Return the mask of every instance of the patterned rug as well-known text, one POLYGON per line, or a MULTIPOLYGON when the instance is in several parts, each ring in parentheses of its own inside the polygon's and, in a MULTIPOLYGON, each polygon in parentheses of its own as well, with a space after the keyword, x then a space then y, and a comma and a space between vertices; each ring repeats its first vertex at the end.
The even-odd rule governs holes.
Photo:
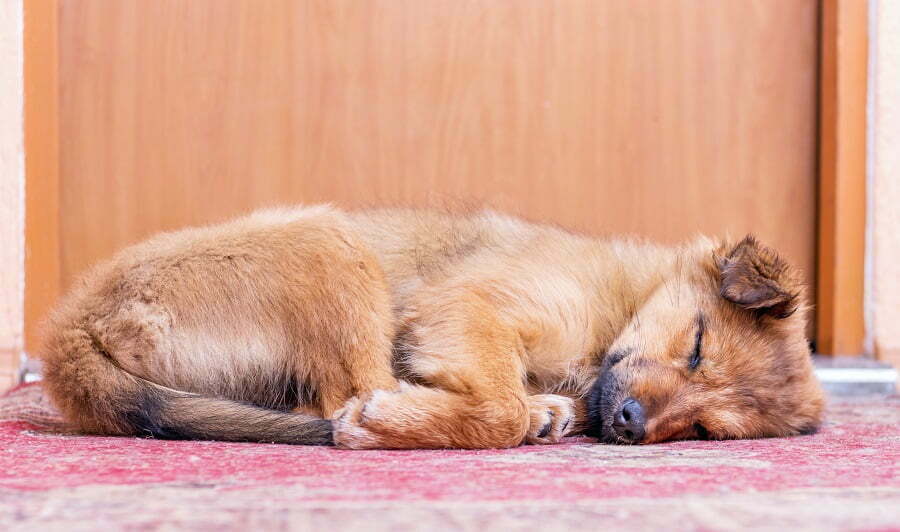
POLYGON ((5 530, 288 530, 614 530, 618 529, 717 530, 900 530, 900 398, 835 400, 830 404, 827 423, 817 435, 783 439, 709 442, 695 441, 646 446, 606 446, 585 438, 571 438, 559 445, 483 451, 346 451, 328 448, 80 436, 66 433, 38 385, 25 385, 0 398, 0 529, 5 530))

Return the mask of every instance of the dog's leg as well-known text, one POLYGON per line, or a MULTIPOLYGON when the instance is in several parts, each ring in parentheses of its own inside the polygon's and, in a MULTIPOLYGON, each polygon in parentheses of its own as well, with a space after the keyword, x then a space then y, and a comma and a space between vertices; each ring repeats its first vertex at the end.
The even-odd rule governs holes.
POLYGON ((324 417, 330 417, 353 396, 367 396, 376 390, 395 391, 399 385, 392 373, 391 362, 391 337, 389 324, 374 320, 366 324, 362 320, 348 325, 355 326, 355 342, 346 343, 346 349, 337 351, 326 363, 318 367, 311 368, 319 387, 319 403, 324 417))
POLYGON ((493 302, 471 291, 443 292, 440 297, 429 297, 414 308, 410 326, 413 350, 406 363, 410 372, 426 385, 404 385, 396 392, 375 391, 370 397, 355 398, 336 414, 335 441, 337 445, 352 448, 483 448, 516 446, 528 438, 536 443, 557 441, 564 432, 572 411, 571 401, 563 397, 544 395, 528 397, 525 391, 524 348, 519 334, 507 319, 502 318, 493 302))
POLYGON ((336 414, 334 438, 337 446, 356 449, 389 448, 492 448, 516 446, 523 441, 528 423, 527 408, 520 397, 485 399, 425 386, 402 384, 398 392, 375 391, 369 398, 354 398, 336 414))
POLYGON ((391 365, 394 330, 394 315, 388 286, 377 260, 360 245, 353 254, 341 253, 342 248, 337 246, 325 257, 329 265, 318 277, 300 285, 292 298, 304 304, 296 306, 297 333, 294 337, 296 354, 290 363, 298 380, 309 388, 301 399, 307 402, 297 406, 308 411, 316 411, 328 419, 353 396, 369 394, 376 390, 396 390, 398 383, 393 374, 391 365))

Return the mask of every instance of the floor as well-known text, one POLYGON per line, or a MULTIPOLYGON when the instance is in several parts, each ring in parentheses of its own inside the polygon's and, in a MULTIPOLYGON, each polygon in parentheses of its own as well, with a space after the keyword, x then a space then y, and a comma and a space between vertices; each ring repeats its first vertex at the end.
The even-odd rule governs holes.
POLYGON ((48 406, 38 385, 25 385, 0 398, 0 530, 230 529, 357 530, 610 530, 621 529, 714 530, 900 530, 900 397, 837 399, 830 403, 827 422, 819 434, 793 438, 744 441, 688 442, 628 447, 599 445, 586 438, 573 438, 560 445, 485 451, 345 451, 328 448, 76 436, 56 433, 57 416, 48 406))

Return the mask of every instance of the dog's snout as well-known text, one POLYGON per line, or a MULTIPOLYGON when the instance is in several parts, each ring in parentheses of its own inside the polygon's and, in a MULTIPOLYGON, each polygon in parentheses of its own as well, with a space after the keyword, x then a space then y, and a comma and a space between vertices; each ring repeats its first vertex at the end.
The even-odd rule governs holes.
POLYGON ((645 419, 643 409, 640 403, 635 398, 629 398, 624 401, 614 418, 613 427, 617 435, 624 440, 631 443, 636 443, 642 440, 645 434, 645 419))

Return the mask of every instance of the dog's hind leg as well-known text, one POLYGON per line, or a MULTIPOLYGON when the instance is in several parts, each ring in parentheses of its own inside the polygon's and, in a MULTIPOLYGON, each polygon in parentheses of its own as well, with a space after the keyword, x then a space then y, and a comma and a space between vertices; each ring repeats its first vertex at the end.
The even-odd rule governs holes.
POLYGON ((391 365, 394 319, 390 295, 383 273, 375 257, 360 243, 352 241, 353 235, 347 234, 342 238, 354 244, 349 250, 339 246, 317 250, 329 267, 306 272, 306 278, 293 294, 293 300, 303 303, 292 308, 293 340, 291 364, 298 381, 310 384, 311 388, 302 391, 298 411, 317 412, 327 418, 354 396, 367 395, 376 390, 395 390, 399 384, 393 375, 391 365))

